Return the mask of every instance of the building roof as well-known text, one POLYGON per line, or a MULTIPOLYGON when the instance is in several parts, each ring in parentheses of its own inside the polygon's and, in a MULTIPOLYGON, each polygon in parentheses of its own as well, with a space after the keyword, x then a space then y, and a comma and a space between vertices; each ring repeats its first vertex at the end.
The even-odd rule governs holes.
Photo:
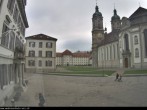
POLYGON ((96 17, 101 16, 102 18, 102 14, 103 13, 99 12, 99 9, 97 5, 96 5, 95 9, 95 13, 93 14, 93 18, 96 17))
POLYGON ((56 53, 56 57, 63 57, 65 55, 70 55, 74 57, 88 57, 88 59, 91 55, 91 52, 81 52, 79 51, 74 53, 70 52, 72 51, 66 50, 62 53, 56 53))
POLYGON ((73 53, 73 57, 90 57, 90 53, 73 53))
POLYGON ((117 41, 118 41, 119 37, 119 34, 120 30, 118 29, 116 29, 111 32, 107 34, 106 32, 104 35, 104 39, 97 45, 98 47, 104 45, 117 41))
POLYGON ((114 9, 114 14, 111 19, 111 21, 116 20, 120 20, 120 16, 117 15, 117 11, 118 10, 114 9))
POLYGON ((64 55, 72 55, 72 52, 68 50, 66 50, 61 54, 64 55))
POLYGON ((140 7, 129 17, 130 19, 135 18, 141 16, 147 15, 147 9, 140 7))
POLYGON ((31 36, 25 38, 26 40, 30 39, 41 40, 50 40, 57 41, 57 39, 50 36, 48 36, 44 34, 39 34, 31 36))

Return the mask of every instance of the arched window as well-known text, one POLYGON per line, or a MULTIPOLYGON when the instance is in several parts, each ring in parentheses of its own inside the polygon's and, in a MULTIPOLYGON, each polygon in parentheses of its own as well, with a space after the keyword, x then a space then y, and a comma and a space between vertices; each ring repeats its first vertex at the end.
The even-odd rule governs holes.
POLYGON ((138 58, 139 56, 139 49, 137 47, 135 50, 135 58, 138 58))
POLYGON ((144 32, 144 37, 145 49, 145 57, 147 57, 147 29, 145 29, 144 32))
POLYGON ((138 36, 134 36, 134 44, 138 44, 138 36))
POLYGON ((112 46, 110 46, 110 61, 112 58, 112 46))
POLYGON ((124 37, 124 42, 125 40, 124 44, 125 42, 125 47, 124 48, 126 51, 129 50, 129 45, 128 34, 125 34, 124 37))
POLYGON ((116 58, 115 53, 115 45, 113 45, 113 48, 114 52, 113 50, 114 55, 114 59, 115 61, 115 56, 116 58))
POLYGON ((109 60, 109 57, 108 59, 109 55, 108 48, 107 46, 107 60, 109 60))

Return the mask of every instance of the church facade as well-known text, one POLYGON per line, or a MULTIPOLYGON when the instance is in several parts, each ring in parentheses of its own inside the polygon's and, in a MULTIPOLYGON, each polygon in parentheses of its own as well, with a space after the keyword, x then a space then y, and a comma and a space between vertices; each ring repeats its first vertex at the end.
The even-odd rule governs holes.
POLYGON ((117 13, 117 9, 114 9, 114 14, 111 18, 111 23, 112 31, 109 33, 107 33, 107 29, 105 28, 104 30, 103 25, 103 18, 102 14, 99 10, 98 6, 95 7, 95 12, 92 19, 93 24, 92 35, 92 66, 98 68, 146 68, 147 66, 147 9, 140 7, 128 18, 123 16, 121 20, 120 16, 117 13))

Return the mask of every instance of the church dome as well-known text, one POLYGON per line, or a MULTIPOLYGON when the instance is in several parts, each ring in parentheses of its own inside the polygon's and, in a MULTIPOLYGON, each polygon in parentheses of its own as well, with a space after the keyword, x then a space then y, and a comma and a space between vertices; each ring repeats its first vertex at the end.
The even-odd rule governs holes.
POLYGON ((115 8, 114 10, 114 14, 111 19, 112 20, 120 20, 120 16, 117 15, 117 12, 115 8))
POLYGON ((101 11, 100 13, 97 5, 95 9, 96 10, 94 14, 93 13, 93 17, 95 17, 102 16, 101 11))

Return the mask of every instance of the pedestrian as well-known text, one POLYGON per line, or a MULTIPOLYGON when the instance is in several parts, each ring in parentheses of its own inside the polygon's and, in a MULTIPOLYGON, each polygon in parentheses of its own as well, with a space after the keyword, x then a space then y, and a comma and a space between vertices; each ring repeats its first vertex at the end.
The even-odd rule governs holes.
POLYGON ((39 106, 42 107, 44 106, 45 100, 42 93, 39 93, 39 106))
POLYGON ((122 75, 120 73, 118 81, 122 81, 122 75))
POLYGON ((15 107, 15 102, 14 98, 12 99, 11 100, 12 107, 15 107))
POLYGON ((115 81, 117 81, 119 77, 119 75, 120 74, 116 73, 116 77, 115 81))

